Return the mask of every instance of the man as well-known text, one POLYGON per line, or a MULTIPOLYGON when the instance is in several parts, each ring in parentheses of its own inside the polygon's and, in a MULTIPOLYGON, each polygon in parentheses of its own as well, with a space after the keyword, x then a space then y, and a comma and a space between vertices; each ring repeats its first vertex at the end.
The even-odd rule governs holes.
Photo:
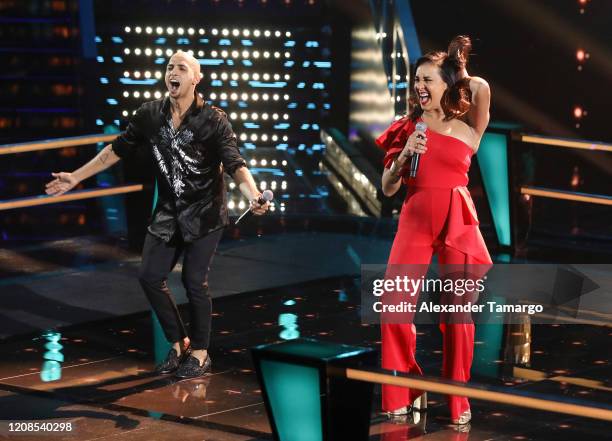
POLYGON ((162 99, 145 103, 136 112, 125 131, 88 163, 71 173, 61 172, 52 174, 55 179, 46 185, 46 194, 60 195, 75 187, 79 182, 104 170, 138 149, 147 148, 157 165, 156 173, 159 193, 158 202, 151 219, 144 245, 139 281, 159 319, 166 337, 173 345, 166 358, 155 370, 161 374, 175 372, 179 378, 189 378, 202 375, 211 369, 211 359, 207 352, 210 338, 211 300, 208 290, 207 277, 210 262, 222 234, 222 229, 228 222, 223 171, 228 172, 237 183, 241 191, 251 202, 251 210, 258 215, 264 214, 270 204, 260 204, 256 201, 261 195, 237 147, 236 137, 224 112, 205 103, 195 90, 202 77, 198 61, 190 54, 178 50, 170 59, 166 69, 165 82, 169 95, 162 99), (189 301, 191 324, 189 339, 166 281, 182 251, 184 253, 182 279, 189 301), (185 341, 190 341, 190 347, 183 347, 185 341))

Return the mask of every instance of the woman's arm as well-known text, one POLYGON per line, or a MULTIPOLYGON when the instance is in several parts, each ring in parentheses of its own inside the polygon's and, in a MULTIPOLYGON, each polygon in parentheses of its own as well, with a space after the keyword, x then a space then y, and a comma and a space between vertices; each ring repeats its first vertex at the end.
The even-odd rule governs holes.
POLYGON ((490 117, 490 112, 489 114, 491 94, 489 85, 483 78, 477 77, 470 77, 470 88, 472 96, 472 104, 467 116, 468 123, 474 130, 479 138, 482 137, 488 125, 490 117))

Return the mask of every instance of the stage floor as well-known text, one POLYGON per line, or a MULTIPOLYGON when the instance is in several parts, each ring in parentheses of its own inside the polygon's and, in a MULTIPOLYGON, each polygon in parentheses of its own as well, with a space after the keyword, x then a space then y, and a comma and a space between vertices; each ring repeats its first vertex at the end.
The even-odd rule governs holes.
MULTIPOLYGON (((360 236, 307 233, 223 243, 213 265, 212 289, 218 288, 213 305, 212 374, 198 379, 177 381, 170 376, 151 376, 150 369, 167 350, 132 279, 139 257, 127 252, 121 256, 99 253, 95 261, 82 258, 78 268, 71 257, 63 261, 47 249, 57 267, 37 267, 46 255, 32 251, 29 266, 12 267, 3 260, 3 298, 9 298, 17 319, 4 307, 2 353, 0 365, 0 439, 136 440, 271 440, 271 433, 249 352, 251 346, 280 340, 279 314, 296 313, 301 337, 379 348, 380 332, 377 325, 362 325, 359 316, 360 301, 358 267, 361 262, 381 263, 390 244, 388 240, 360 236), (45 323, 56 330, 62 349, 61 378, 54 381, 42 381, 46 338, 42 337, 45 323), (9 423, 27 421, 72 423, 72 432, 28 433, 9 432, 9 423), (95 281, 114 273, 117 283, 95 281), (32 286, 45 287, 45 291, 36 293, 32 286), (107 305, 101 316, 98 305, 107 305)), ((504 353, 504 341, 490 336, 503 331, 478 326, 472 382, 554 396, 559 400, 580 399, 609 404, 612 389, 610 385, 612 328, 593 325, 534 325, 530 327, 531 343, 519 362, 504 353)), ((473 423, 461 432, 451 426, 443 395, 430 394, 429 411, 417 425, 407 421, 390 421, 380 413, 380 390, 377 386, 374 397, 370 440, 394 441, 407 439, 448 440, 541 440, 608 439, 611 425, 595 420, 472 400, 473 423)), ((441 335, 436 326, 418 326, 417 358, 427 375, 439 375, 442 360, 441 335)), ((60 256, 68 256, 66 243, 60 256)))

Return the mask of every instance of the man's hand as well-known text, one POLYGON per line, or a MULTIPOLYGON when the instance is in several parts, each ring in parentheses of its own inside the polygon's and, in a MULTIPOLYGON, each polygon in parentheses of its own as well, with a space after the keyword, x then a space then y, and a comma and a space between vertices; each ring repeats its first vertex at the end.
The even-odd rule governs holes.
POLYGON ((46 194, 53 196, 58 196, 67 192, 75 187, 79 182, 73 175, 72 173, 62 172, 58 173, 52 173, 52 175, 55 179, 50 182, 46 184, 46 194))
MULTIPOLYGON (((270 203, 271 202, 267 201, 263 204, 259 204, 257 198, 251 201, 250 202, 250 208, 254 215, 263 215, 269 209, 270 203)), ((261 195, 257 197, 259 198, 261 195)))

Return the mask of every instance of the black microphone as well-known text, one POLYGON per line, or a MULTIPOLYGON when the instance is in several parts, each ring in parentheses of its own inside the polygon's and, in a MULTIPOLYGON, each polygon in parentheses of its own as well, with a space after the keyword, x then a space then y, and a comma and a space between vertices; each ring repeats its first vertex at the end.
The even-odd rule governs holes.
MULTIPOLYGON (((272 201, 274 196, 272 191, 268 189, 263 192, 261 196, 257 199, 257 204, 261 205, 265 204, 267 202, 272 201)), ((251 207, 249 205, 249 208, 236 220, 235 225, 239 223, 239 222, 245 215, 251 211, 251 207)))
MULTIPOLYGON (((419 152, 412 155, 411 165, 410 163, 409 177, 415 178, 416 176, 419 164, 420 156, 419 152)), ((419 131, 425 132, 427 129, 427 124, 421 121, 416 124, 416 130, 419 131)), ((419 137, 421 137, 420 134, 419 137)))

